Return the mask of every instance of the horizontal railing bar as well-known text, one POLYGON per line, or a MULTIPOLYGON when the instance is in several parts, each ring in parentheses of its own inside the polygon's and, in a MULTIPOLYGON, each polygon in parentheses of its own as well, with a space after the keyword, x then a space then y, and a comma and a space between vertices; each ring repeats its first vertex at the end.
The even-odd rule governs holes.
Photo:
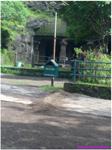
POLYGON ((111 62, 99 62, 91 61, 87 61, 75 60, 77 62, 90 63, 102 63, 107 64, 111 64, 111 62))
MULTIPOLYGON (((107 64, 111 64, 111 62, 100 62, 88 61, 84 61, 75 59, 70 61, 73 62, 76 64, 76 62, 89 63, 96 63, 107 64)), ((73 74, 75 73, 69 75, 78 76, 92 77, 105 78, 112 78, 108 76, 107 77, 105 76, 98 76, 90 75, 78 74, 73 74)), ((93 68, 95 69, 91 68, 84 68, 74 67, 76 68, 72 67, 71 68, 83 70, 91 70, 104 71, 112 71, 108 69, 97 69, 93 68)))
MULTIPOLYGON (((75 74, 77 76, 83 76, 90 77, 94 77, 107 78, 111 78, 111 77, 99 76, 86 75, 75 74)), ((69 75, 74 75, 73 73, 69 75)))
MULTIPOLYGON (((37 56, 40 57, 47 57, 54 58, 50 56, 37 56)), ((54 57, 57 58, 60 58, 63 59, 61 58, 65 59, 67 58, 65 57, 54 57)), ((69 59, 71 59, 71 57, 66 57, 69 59)), ((35 55, 35 57, 36 57, 36 56, 35 55)))
POLYGON ((75 75, 73 73, 69 75, 75 75))
MULTIPOLYGON (((47 60, 39 60, 38 64, 40 62, 41 64, 41 62, 45 63, 49 60, 45 61, 47 60)), ((63 62, 61 61, 56 61, 56 63, 57 63, 60 64, 58 63, 63 64, 63 62)), ((72 63, 68 62, 67 61, 67 64, 64 65, 70 64, 69 65, 72 63)), ((34 63, 35 63, 35 62, 34 61, 34 63)))
POLYGON ((111 77, 99 76, 86 75, 76 74, 74 75, 77 76, 83 76, 90 77, 94 77, 107 78, 111 78, 111 77))
MULTIPOLYGON (((80 69, 85 70, 93 70, 106 71, 110 71, 112 70, 102 69, 98 69, 86 68, 80 68, 76 67, 76 69, 78 69, 82 70, 80 69)), ((75 67, 70 67, 73 68, 75 67)))

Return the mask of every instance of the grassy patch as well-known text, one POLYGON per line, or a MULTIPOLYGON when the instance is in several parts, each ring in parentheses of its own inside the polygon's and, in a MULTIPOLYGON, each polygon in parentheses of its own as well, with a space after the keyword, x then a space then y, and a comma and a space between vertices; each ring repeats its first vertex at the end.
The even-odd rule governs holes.
POLYGON ((9 67, 10 68, 11 67, 12 69, 13 65, 9 64, 1 64, 1 67, 9 67))
POLYGON ((98 82, 98 84, 94 83, 89 83, 78 81, 74 83, 78 84, 82 84, 95 86, 100 86, 111 87, 111 78, 108 84, 102 84, 104 83, 99 84, 98 82))
POLYGON ((53 92, 58 91, 63 89, 64 85, 53 85, 55 86, 47 85, 43 85, 45 86, 40 86, 39 89, 48 91, 53 92))
POLYGON ((22 81, 12 80, 14 81, 10 81, 18 84, 30 83, 27 81, 22 81))
POLYGON ((43 73, 39 73, 41 72, 37 73, 39 72, 35 73, 32 73, 24 71, 17 70, 13 70, 7 69, 2 67, 1 69, 1 73, 12 74, 17 75, 28 76, 39 77, 43 77, 44 76, 43 73))

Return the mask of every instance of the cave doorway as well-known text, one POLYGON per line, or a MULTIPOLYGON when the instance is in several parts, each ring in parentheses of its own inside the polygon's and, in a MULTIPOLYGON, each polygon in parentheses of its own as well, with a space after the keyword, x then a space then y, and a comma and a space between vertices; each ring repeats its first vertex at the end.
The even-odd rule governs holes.
POLYGON ((108 54, 111 54, 111 41, 109 41, 108 46, 108 54))
MULTIPOLYGON (((36 36, 38 35, 34 36, 34 50, 35 58, 39 57, 38 58, 38 63, 44 63, 51 59, 53 59, 53 51, 54 37, 52 36, 36 36), (37 48, 37 44, 39 40, 40 44, 38 46, 38 50, 37 48)), ((56 47, 55 60, 58 64, 59 61, 60 49, 60 43, 62 39, 63 38, 57 37, 56 43, 56 47)))

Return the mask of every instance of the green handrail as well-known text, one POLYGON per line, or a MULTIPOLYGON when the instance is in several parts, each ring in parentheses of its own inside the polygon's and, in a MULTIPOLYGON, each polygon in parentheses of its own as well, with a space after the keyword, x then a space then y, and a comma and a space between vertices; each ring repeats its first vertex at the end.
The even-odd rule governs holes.
MULTIPOLYGON (((107 64, 111 64, 111 62, 101 62, 89 61, 83 61, 75 59, 76 62, 80 62, 87 63, 102 63, 107 64)), ((73 62, 75 60, 70 60, 73 62)))
POLYGON ((76 78, 76 76, 82 76, 89 77, 93 77, 106 78, 112 78, 110 77, 106 76, 108 77, 104 76, 98 76, 88 75, 80 74, 76 74, 76 70, 78 69, 82 70, 80 69, 85 70, 91 70, 104 71, 112 71, 107 69, 102 69, 88 68, 84 68, 76 67, 77 62, 90 63, 98 63, 107 64, 111 64, 111 62, 102 62, 88 61, 84 61, 75 59, 70 61, 74 62, 73 65, 74 66, 70 68, 73 68, 73 74, 70 75, 73 75, 73 82, 75 82, 76 78))
POLYGON ((110 71, 112 70, 104 69, 99 69, 87 68, 80 68, 76 67, 76 69, 85 70, 93 70, 106 71, 110 71))

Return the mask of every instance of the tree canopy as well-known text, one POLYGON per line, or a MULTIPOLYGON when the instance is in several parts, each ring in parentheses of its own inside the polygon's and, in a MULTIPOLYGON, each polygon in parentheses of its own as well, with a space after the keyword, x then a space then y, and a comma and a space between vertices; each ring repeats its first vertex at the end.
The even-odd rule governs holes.
POLYGON ((23 3, 24 2, 16 1, 2 1, 1 4, 1 9, 2 7, 1 12, 1 20, 5 21, 9 21, 18 22, 19 25, 25 25, 26 21, 26 17, 27 11, 23 3))
POLYGON ((69 6, 63 7, 59 10, 59 14, 62 19, 67 22, 67 28, 66 32, 68 37, 75 40, 75 42, 77 42, 82 39, 89 40, 94 39, 98 39, 98 42, 103 44, 104 47, 106 47, 108 42, 109 42, 109 36, 111 33, 111 1, 69 1, 66 2, 70 5, 69 6))

